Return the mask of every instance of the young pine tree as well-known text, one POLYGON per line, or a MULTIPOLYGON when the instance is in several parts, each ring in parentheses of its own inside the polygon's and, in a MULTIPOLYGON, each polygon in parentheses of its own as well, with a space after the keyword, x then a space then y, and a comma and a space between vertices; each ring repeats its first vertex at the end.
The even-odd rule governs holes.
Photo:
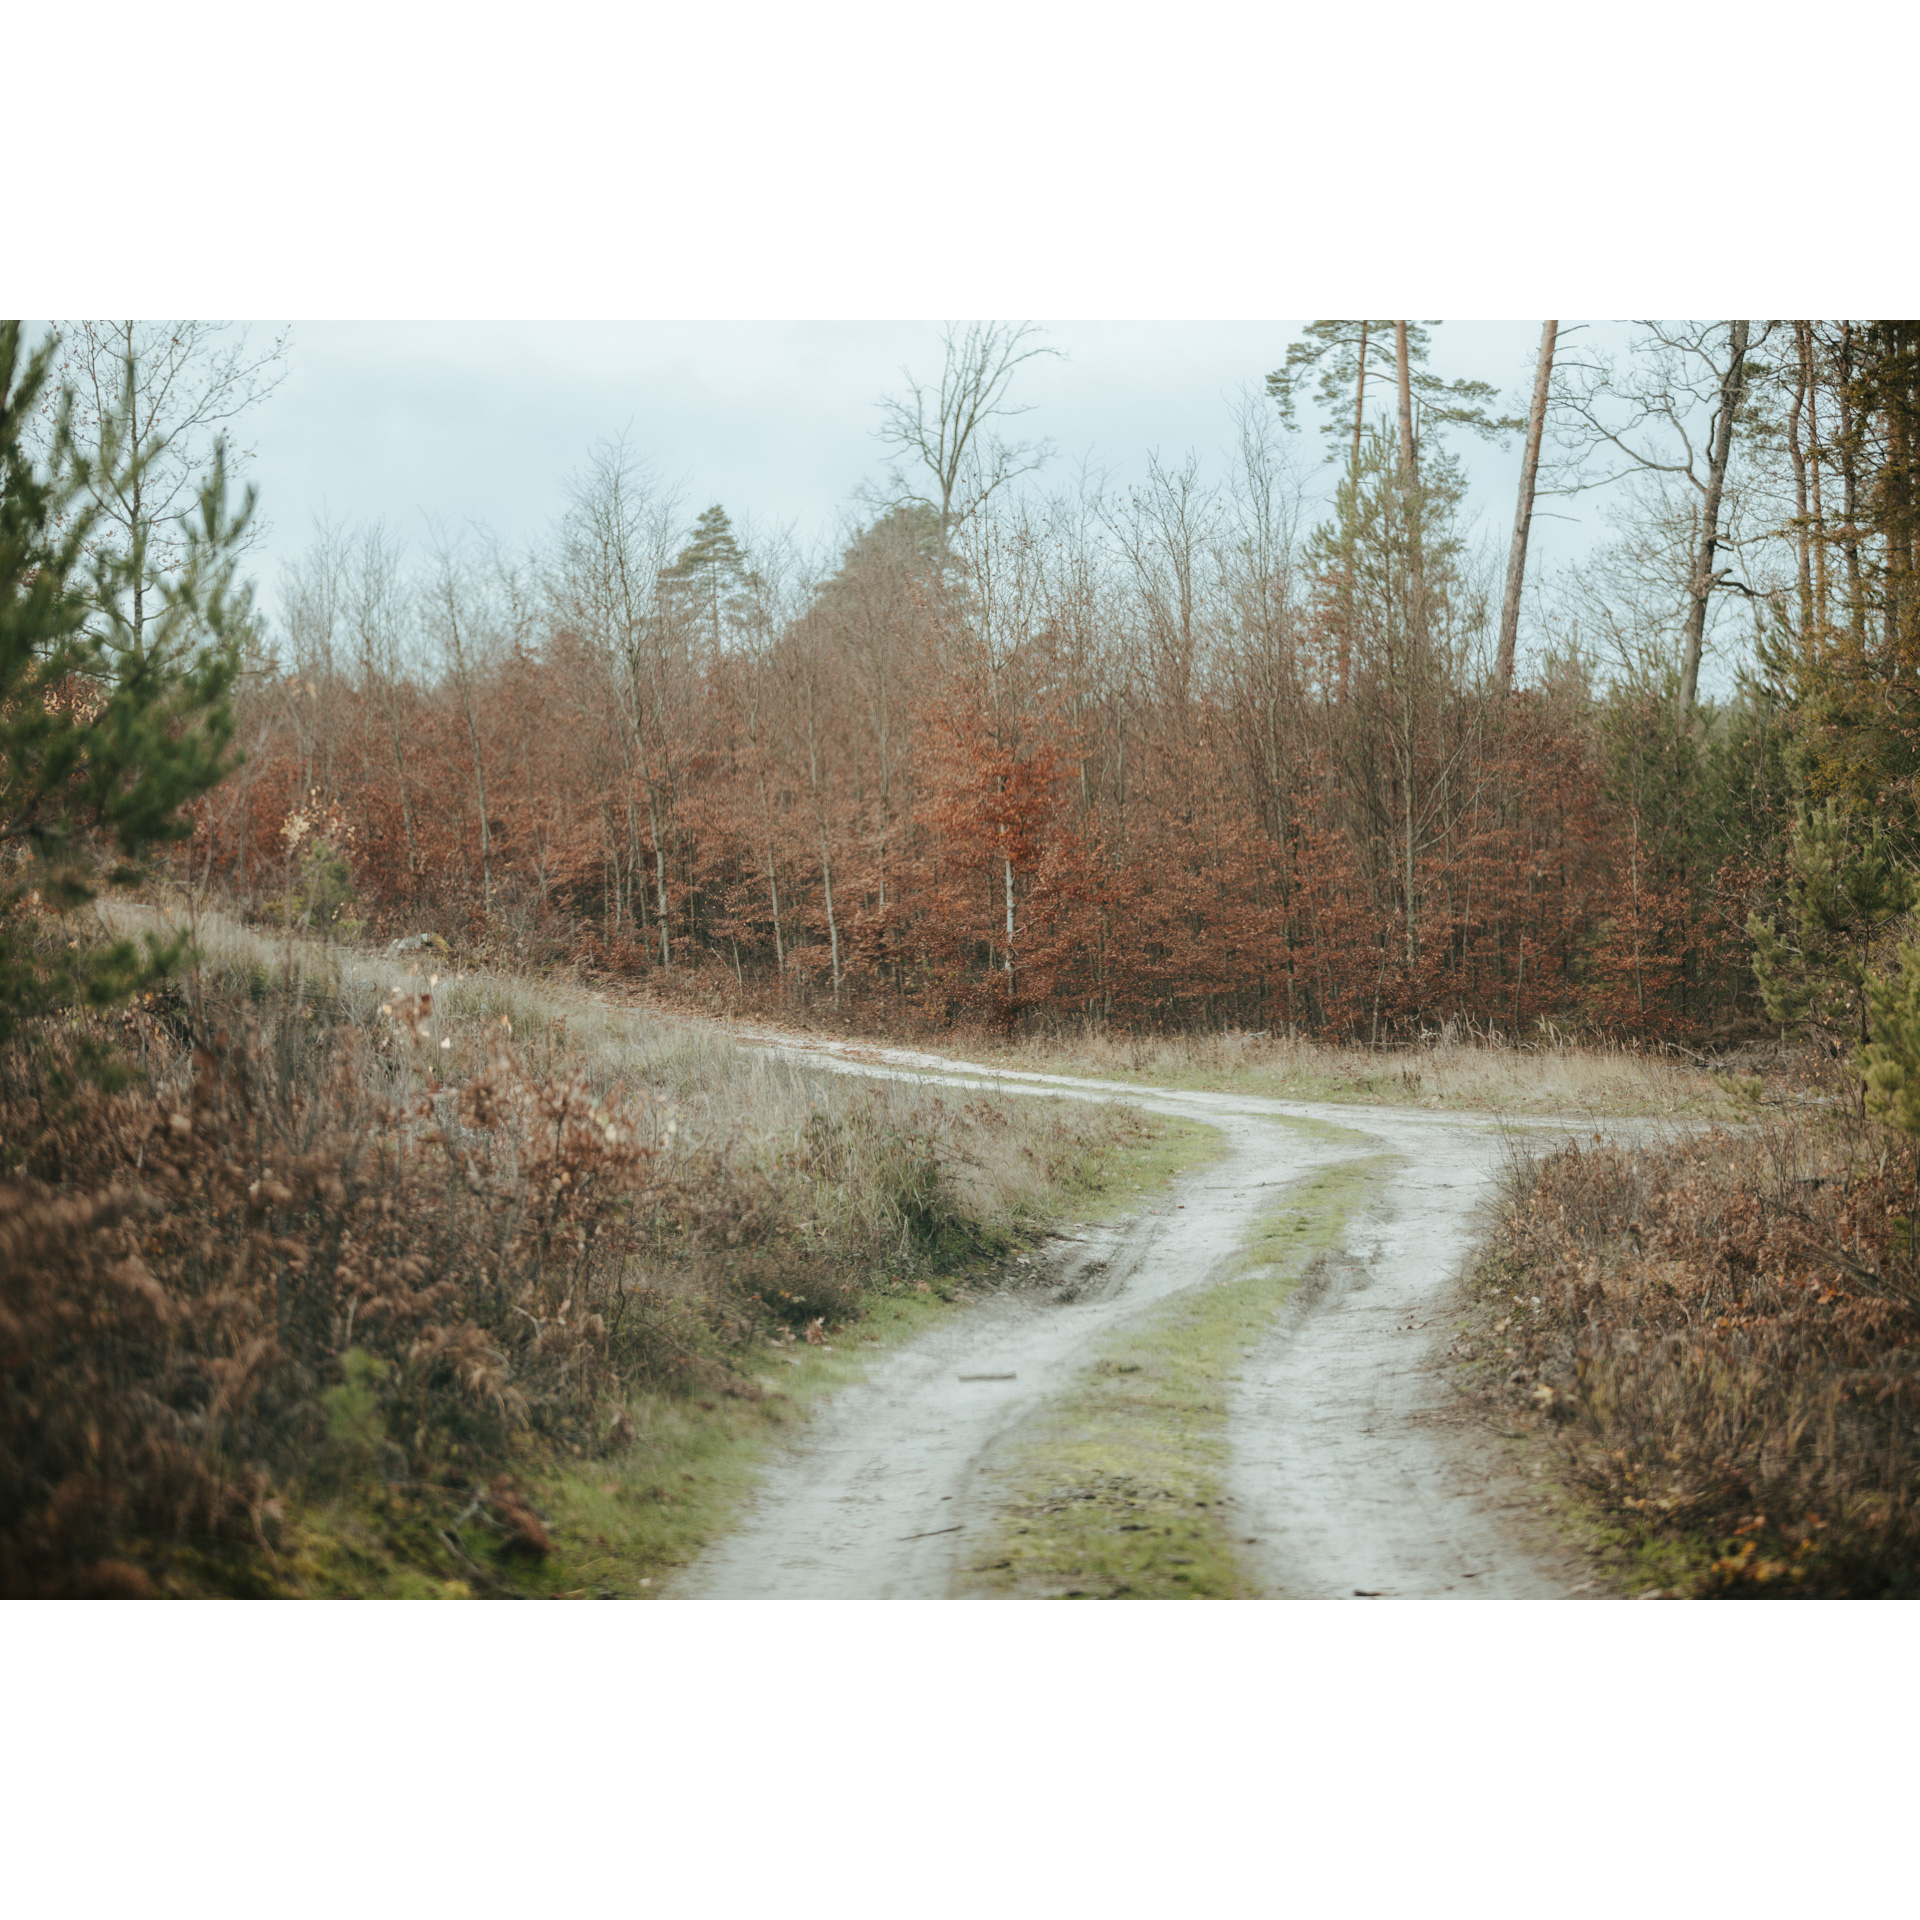
POLYGON ((1789 877, 1785 888, 1786 930, 1756 914, 1747 925, 1755 945, 1754 970, 1769 1017, 1784 1028, 1801 1027, 1835 1040, 1845 1032, 1868 1044, 1874 952, 1894 922, 1913 907, 1918 893, 1911 875, 1896 862, 1878 828, 1863 837, 1829 806, 1802 818, 1788 849, 1789 877))
MULTIPOLYGON (((25 430, 45 390, 56 341, 23 358, 22 324, 0 322, 0 1042, 37 1016, 71 1005, 105 1006, 149 984, 177 963, 185 943, 89 947, 48 928, 94 898, 98 880, 131 881, 144 854, 192 831, 183 809, 233 769, 231 690, 250 596, 233 592, 233 569, 253 498, 229 514, 220 455, 186 524, 178 570, 159 578, 157 611, 143 537, 124 547, 96 539, 95 467, 75 444, 66 396, 44 465, 28 452, 25 430), (143 588, 140 620, 133 619, 136 588, 143 588)), ((135 456, 109 421, 96 458, 121 482, 135 456)))

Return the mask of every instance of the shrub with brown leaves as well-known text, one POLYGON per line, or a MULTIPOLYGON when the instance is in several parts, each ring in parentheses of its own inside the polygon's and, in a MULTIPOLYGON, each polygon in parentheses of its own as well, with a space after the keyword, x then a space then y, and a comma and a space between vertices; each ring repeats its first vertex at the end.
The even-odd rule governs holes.
POLYGON ((1561 1422, 1576 1480, 1642 1532, 1686 1539, 1707 1549, 1699 1591, 1728 1594, 1904 1595, 1920 1592, 1920 1308, 1909 1222, 1916 1177, 1910 1156, 1788 1123, 1743 1138, 1716 1131, 1660 1148, 1571 1147, 1518 1170, 1501 1240, 1517 1290, 1495 1333, 1509 1344, 1508 1386, 1561 1422))
MULTIPOLYGON (((272 1554, 274 1482, 378 1469, 389 1477, 474 1479, 524 1430, 577 1449, 604 1443, 607 1401, 636 1378, 687 1366, 686 1338, 713 1306, 676 1279, 706 1242, 726 1243, 729 1208, 716 1180, 696 1200, 670 1175, 644 1110, 594 1098, 582 1076, 535 1083, 502 1045, 487 1069, 461 1089, 393 1099, 347 1030, 307 1030, 293 1017, 220 1035, 193 1053, 182 1084, 159 1092, 58 1091, 58 1076, 29 1095, 13 1075, 0 1124, 0 1593, 133 1591, 117 1564, 178 1544, 272 1554)), ((396 1025, 424 1023, 420 1004, 397 1008, 396 1025)))

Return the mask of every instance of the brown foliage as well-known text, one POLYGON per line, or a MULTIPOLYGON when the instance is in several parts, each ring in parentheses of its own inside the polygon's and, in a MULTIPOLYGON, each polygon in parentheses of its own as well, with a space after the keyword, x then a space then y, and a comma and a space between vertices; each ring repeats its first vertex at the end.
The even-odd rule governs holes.
POLYGON ((1408 674, 1334 629, 1353 617, 1336 588, 1253 572, 1241 546, 1185 551, 1188 570, 1221 569, 1208 593, 1174 604, 1150 581, 1075 585, 1065 548, 1039 528, 1007 528, 941 565, 871 530, 833 577, 726 627, 664 598, 641 623, 607 624, 571 549, 555 599, 470 672, 433 680, 369 658, 344 671, 328 655, 252 695, 247 772, 201 808, 194 869, 263 909, 290 896, 288 816, 336 808, 362 916, 387 933, 428 928, 504 957, 566 959, 598 973, 638 974, 699 1004, 830 1004, 842 1018, 1027 1025, 1088 1016, 1136 1028, 1232 1025, 1374 1041, 1463 1020, 1526 1032, 1544 1017, 1656 1038, 1701 1028, 1743 994, 1745 888, 1704 900, 1698 875, 1648 855, 1636 816, 1609 797, 1591 699, 1571 678, 1503 695, 1478 681, 1463 646, 1408 674))
MULTIPOLYGON (((594 1099, 581 1076, 536 1083, 504 1047, 467 1087, 399 1101, 355 1037, 288 1014, 203 1044, 159 1092, 68 1091, 12 1061, 0 1117, 8 1173, 0 1181, 0 1593, 135 1591, 117 1562, 176 1547, 272 1554, 276 1484, 342 1472, 463 1483, 522 1435, 576 1448, 601 1444, 607 1402, 632 1380, 715 1370, 687 1347, 700 1328, 739 1314, 710 1285, 710 1260, 759 1230, 753 1206, 733 1203, 723 1171, 697 1196, 666 1175, 644 1109, 594 1099)), ((393 1051, 415 1044, 429 1011, 425 999, 392 1003, 393 1051)), ((494 1504, 525 1552, 542 1539, 530 1510, 506 1512, 496 1485, 494 1504)))
POLYGON ((1562 1422, 1575 1478, 1639 1531, 1708 1542, 1714 1559, 1704 1592, 1869 1595, 1920 1593, 1920 1298, 1908 1228, 1916 1170, 1904 1156, 1849 1159, 1802 1124, 1781 1123, 1757 1140, 1715 1132, 1664 1148, 1570 1147, 1520 1174, 1501 1240, 1517 1279, 1512 1311, 1495 1329, 1510 1344, 1510 1384, 1562 1422))

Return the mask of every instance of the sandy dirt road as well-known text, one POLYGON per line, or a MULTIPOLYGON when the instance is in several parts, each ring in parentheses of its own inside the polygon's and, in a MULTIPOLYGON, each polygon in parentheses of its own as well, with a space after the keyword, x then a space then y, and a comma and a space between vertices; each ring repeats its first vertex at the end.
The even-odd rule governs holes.
MULTIPOLYGON (((1275 1597, 1548 1597, 1566 1594, 1578 1576, 1564 1557, 1528 1544, 1493 1440, 1457 1420, 1441 1372, 1449 1291, 1468 1257, 1509 1133, 1488 1115, 1304 1103, 996 1071, 910 1051, 836 1043, 799 1046, 769 1036, 764 1044, 829 1070, 1133 1104, 1218 1127, 1227 1150, 1135 1217, 1056 1247, 1052 1285, 993 1296, 892 1354, 821 1410, 769 1470, 751 1513, 675 1582, 676 1597, 940 1598, 953 1591, 972 1533, 988 1521, 997 1453, 1039 1407, 1068 1386, 1110 1329, 1217 1274, 1261 1213, 1285 1202, 1286 1190, 1315 1167, 1368 1161, 1369 1187, 1339 1243, 1245 1361, 1228 1399, 1229 1495, 1244 1568, 1259 1591, 1275 1597)), ((1509 1122, 1537 1138, 1593 1133, 1597 1123, 1579 1120, 1509 1122)))

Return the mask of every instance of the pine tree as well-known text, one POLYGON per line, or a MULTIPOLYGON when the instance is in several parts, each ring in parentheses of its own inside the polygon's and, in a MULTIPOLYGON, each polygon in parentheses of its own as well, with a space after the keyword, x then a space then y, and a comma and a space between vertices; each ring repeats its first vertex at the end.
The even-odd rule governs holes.
MULTIPOLYGON (((43 914, 62 916, 94 899, 98 882, 134 880, 145 853, 192 832, 183 810, 233 769, 231 694, 250 596, 233 592, 233 569, 253 498, 229 514, 221 455, 201 491, 176 570, 153 581, 142 538, 122 547, 96 540, 95 467, 76 447, 65 395, 46 462, 37 465, 26 447, 26 427, 44 394, 57 341, 49 341, 22 364, 22 324, 0 322, 0 1040, 11 1039, 28 1019, 70 1005, 105 1006, 142 988, 177 964, 185 942, 118 942, 93 950, 47 935, 43 914)), ((96 458, 117 484, 137 458, 109 420, 96 458)))
POLYGON ((1856 1032, 1863 1046, 1869 1039, 1870 986, 1876 949, 1893 922, 1915 905, 1916 887, 1910 875, 1895 862, 1878 827, 1864 836, 1852 830, 1830 805, 1803 818, 1790 845, 1785 905, 1790 918, 1784 935, 1772 922, 1753 915, 1747 928, 1755 944, 1754 970, 1770 1018, 1783 1027, 1803 1026, 1830 1032, 1856 1032))
POLYGON ((1801 715, 1806 779, 1814 798, 1835 797, 1845 809, 1881 820, 1903 858, 1920 858, 1920 513, 1920 322, 1896 321, 1857 327, 1842 322, 1838 344, 1815 323, 1805 323, 1808 398, 1823 421, 1840 423, 1806 460, 1812 488, 1809 573, 1818 565, 1812 625, 1804 624, 1791 674, 1801 715), (1821 464, 1837 458, 1844 483, 1840 513, 1821 515, 1817 506, 1821 464), (1831 620, 1823 615, 1830 553, 1836 548, 1844 614, 1831 620))
POLYGON ((724 616, 731 598, 739 595, 749 582, 748 558, 737 542, 724 508, 717 503, 699 515, 687 544, 660 578, 667 591, 682 596, 710 629, 716 649, 721 643, 724 616))
POLYGON ((1900 972, 1891 980, 1872 979, 1867 986, 1870 1040, 1856 1060, 1866 1085, 1865 1102, 1868 1112, 1911 1137, 1920 1138, 1920 948, 1904 945, 1900 950, 1900 972))
POLYGON ((1290 344, 1284 365, 1267 375, 1266 387, 1287 426, 1293 427, 1298 404, 1311 379, 1314 394, 1325 414, 1323 433, 1349 437, 1349 470, 1358 470, 1365 419, 1365 390, 1369 376, 1392 382, 1398 377, 1395 329, 1403 329, 1407 348, 1406 378, 1411 398, 1418 403, 1421 426, 1458 425, 1488 438, 1527 427, 1524 420, 1488 412, 1488 404, 1499 397, 1494 386, 1475 380, 1445 381, 1424 367, 1430 344, 1429 330, 1418 322, 1385 320, 1322 320, 1308 323, 1304 338, 1290 344))

